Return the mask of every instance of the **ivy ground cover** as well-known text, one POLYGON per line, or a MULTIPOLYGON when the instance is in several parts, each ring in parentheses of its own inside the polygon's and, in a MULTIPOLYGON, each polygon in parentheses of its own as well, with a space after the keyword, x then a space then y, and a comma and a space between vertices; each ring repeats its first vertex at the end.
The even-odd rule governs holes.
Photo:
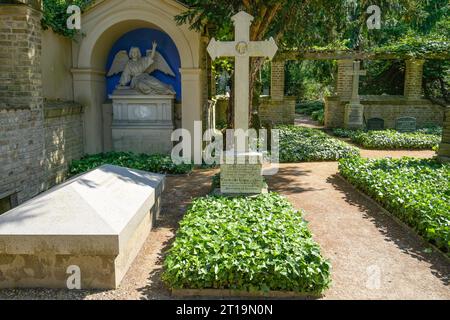
POLYGON ((280 162, 285 163, 291 163, 313 161, 334 161, 343 158, 359 155, 359 150, 356 148, 346 143, 334 138, 319 130, 295 126, 280 126, 276 128, 280 130, 280 144, 279 148, 280 154, 280 162))
POLYGON ((165 260, 163 279, 169 287, 177 289, 228 289, 252 291, 267 291, 271 290, 292 291, 315 294, 321 293, 330 284, 330 264, 321 255, 319 246, 314 242, 306 223, 302 218, 301 212, 296 211, 286 199, 275 193, 253 197, 238 197, 234 198, 220 197, 211 197, 199 198, 194 201, 181 223, 176 239, 165 260))
POLYGON ((441 164, 434 160, 409 158, 372 160, 357 157, 341 160, 339 166, 340 173, 351 183, 372 197, 398 218, 414 229, 427 240, 449 254, 450 242, 450 165, 441 164))
POLYGON ((111 152, 109 153, 105 153, 85 156, 81 159, 72 162, 69 168, 69 175, 71 176, 83 173, 91 170, 106 164, 115 165, 133 169, 157 173, 168 174, 185 174, 191 172, 194 166, 185 164, 177 165, 173 163, 170 156, 166 155, 156 155, 136 154, 128 152, 111 152))
POLYGON ((402 133, 394 130, 372 131, 364 132, 366 131, 357 131, 342 129, 334 129, 333 134, 339 137, 350 138, 352 142, 364 148, 369 149, 392 150, 396 149, 419 150, 423 150, 427 149, 432 150, 436 150, 441 142, 442 133, 438 133, 438 129, 424 129, 409 133, 402 133))

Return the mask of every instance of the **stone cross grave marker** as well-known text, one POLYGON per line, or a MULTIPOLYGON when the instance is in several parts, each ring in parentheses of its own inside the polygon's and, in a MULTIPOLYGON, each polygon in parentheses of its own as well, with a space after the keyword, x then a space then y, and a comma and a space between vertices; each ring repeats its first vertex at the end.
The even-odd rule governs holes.
POLYGON ((351 103, 359 104, 360 103, 359 90, 359 82, 360 76, 365 76, 367 73, 367 71, 363 70, 360 69, 361 62, 359 61, 354 61, 353 64, 353 71, 347 72, 344 74, 353 76, 352 88, 352 92, 351 103))
MULTIPOLYGON (((254 18, 242 10, 231 18, 235 27, 235 41, 218 42, 213 38, 208 46, 207 50, 213 60, 219 57, 235 57, 235 103, 234 107, 235 111, 235 129, 241 129, 247 131, 249 127, 249 96, 250 57, 267 57, 271 60, 278 50, 278 48, 273 38, 266 41, 250 41, 250 28, 254 18)), ((254 152, 250 153, 248 149, 247 142, 243 146, 238 143, 236 153, 226 153, 223 158, 226 162, 221 164, 221 182, 220 191, 224 194, 258 194, 264 192, 264 181, 262 175, 262 154, 254 152)))
POLYGON ((248 130, 249 118, 249 89, 250 57, 267 57, 272 60, 278 50, 278 48, 273 38, 265 41, 250 41, 250 27, 254 17, 243 11, 241 11, 231 18, 235 27, 235 40, 222 42, 217 41, 213 38, 209 44, 207 49, 209 54, 213 60, 219 57, 235 57, 235 129, 241 129, 248 130))
POLYGON ((359 90, 359 77, 362 75, 366 75, 366 71, 360 70, 360 61, 353 61, 353 70, 344 74, 353 76, 352 89, 352 94, 350 102, 345 108, 345 123, 347 128, 363 128, 364 106, 360 103, 359 90))

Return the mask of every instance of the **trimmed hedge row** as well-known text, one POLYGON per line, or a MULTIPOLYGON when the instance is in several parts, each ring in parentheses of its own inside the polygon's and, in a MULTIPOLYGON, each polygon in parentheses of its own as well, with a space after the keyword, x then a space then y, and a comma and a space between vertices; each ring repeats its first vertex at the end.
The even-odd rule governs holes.
POLYGON ((339 166, 340 173, 351 183, 372 197, 397 217, 413 228, 426 239, 448 253, 450 248, 450 165, 439 164, 436 160, 407 158, 399 159, 388 159, 373 160, 356 157, 349 159, 341 159, 339 166))
POLYGON ((290 163, 309 161, 335 161, 341 158, 350 157, 359 155, 359 150, 356 148, 346 143, 334 138, 319 130, 295 126, 280 126, 275 129, 280 129, 280 162, 285 163, 290 163))
POLYGON ((441 134, 436 134, 438 129, 433 130, 431 129, 423 129, 410 133, 402 133, 394 130, 372 131, 367 132, 358 130, 357 131, 337 128, 333 130, 333 134, 338 137, 349 138, 355 143, 366 149, 379 149, 383 150, 396 149, 408 149, 410 150, 415 149, 422 150, 427 149, 436 150, 441 142, 441 134))
POLYGON ((104 153, 93 155, 88 155, 79 160, 73 161, 69 168, 69 176, 72 176, 86 172, 106 164, 121 166, 123 167, 151 172, 165 174, 185 174, 191 172, 193 169, 193 165, 187 165, 185 164, 177 165, 173 163, 170 156, 166 155, 157 155, 136 154, 129 152, 112 152, 108 153, 104 153))
POLYGON ((255 291, 264 291, 275 290, 308 293, 320 293, 330 285, 330 263, 321 256, 319 245, 315 243, 300 212, 296 211, 286 199, 275 193, 252 197, 213 197, 199 198, 194 201, 181 223, 174 243, 165 259, 163 279, 169 287, 179 289, 229 289, 255 291))

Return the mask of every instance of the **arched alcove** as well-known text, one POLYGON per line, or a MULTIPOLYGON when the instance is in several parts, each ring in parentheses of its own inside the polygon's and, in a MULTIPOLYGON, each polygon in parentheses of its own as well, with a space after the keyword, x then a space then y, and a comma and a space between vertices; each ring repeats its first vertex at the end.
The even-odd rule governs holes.
MULTIPOLYGON (((174 77, 165 74, 160 71, 156 70, 152 75, 164 83, 171 85, 176 92, 176 100, 181 102, 181 75, 179 71, 181 67, 181 62, 177 47, 171 38, 164 32, 160 30, 152 28, 140 28, 128 32, 118 39, 114 44, 109 52, 105 68, 105 72, 109 71, 116 55, 119 51, 124 50, 128 52, 133 47, 138 47, 143 55, 152 48, 152 42, 155 41, 158 45, 157 50, 164 58, 176 76, 174 77)), ((107 96, 111 95, 119 83, 120 79, 120 73, 106 78, 106 86, 107 96)))
POLYGON ((175 71, 180 73, 181 91, 178 97, 181 101, 182 127, 193 132, 195 121, 202 121, 202 105, 205 99, 202 94, 205 74, 201 68, 202 47, 201 36, 186 25, 178 25, 173 18, 187 9, 177 1, 169 0, 104 0, 98 2, 82 15, 82 29, 83 37, 77 41, 73 42, 74 67, 72 71, 74 83, 74 96, 76 101, 82 103, 84 107, 85 151, 90 154, 105 151, 104 134, 109 129, 104 127, 105 117, 102 110, 107 94, 105 71, 108 61, 108 57, 115 43, 126 34, 134 30, 143 28, 161 31, 169 36, 175 45, 179 55, 180 69, 175 71))

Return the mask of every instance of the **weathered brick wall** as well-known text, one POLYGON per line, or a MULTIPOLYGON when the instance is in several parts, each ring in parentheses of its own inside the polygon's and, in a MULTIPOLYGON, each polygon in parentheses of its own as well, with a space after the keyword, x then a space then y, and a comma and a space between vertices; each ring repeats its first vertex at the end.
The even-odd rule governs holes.
POLYGON ((285 87, 285 62, 283 61, 272 61, 271 66, 271 96, 273 100, 278 100, 282 101, 284 99, 285 87))
POLYGON ((282 100, 273 99, 270 97, 261 97, 261 101, 259 113, 261 124, 267 123, 276 124, 295 124, 295 104, 296 102, 295 97, 286 97, 282 100))
POLYGON ((70 102, 63 102, 51 101, 45 103, 44 113, 45 149, 45 163, 44 161, 45 176, 43 188, 47 189, 55 185, 64 181, 66 177, 68 167, 72 160, 78 159, 83 156, 83 129, 82 106, 78 104, 70 102))
POLYGON ((330 97, 325 97, 324 125, 327 128, 336 128, 344 126, 345 108, 345 104, 349 102, 342 103, 337 96, 332 96, 330 97))
MULTIPOLYGON (((443 123, 443 111, 441 107, 432 103, 431 101, 424 99, 420 99, 412 100, 402 96, 361 96, 361 102, 364 106, 364 117, 366 121, 371 118, 381 118, 385 120, 385 127, 395 129, 396 120, 401 117, 415 117, 417 121, 417 126, 422 127, 428 125, 436 125, 441 126, 443 123)), ((344 127, 344 113, 346 101, 342 101, 337 97, 327 97, 325 100, 325 127, 329 128, 344 127)))
POLYGON ((404 90, 404 96, 409 99, 418 99, 422 97, 423 70, 424 60, 406 60, 406 68, 404 90))
POLYGON ((443 139, 441 145, 440 144, 439 155, 440 159, 441 159, 446 162, 450 162, 450 106, 447 106, 445 114, 444 130, 443 135, 443 139))
MULTIPOLYGON (((260 120, 262 124, 266 123, 277 124, 295 124, 295 97, 284 97, 284 100, 275 100, 270 97, 265 96, 260 98, 260 107, 259 114, 260 120)), ((227 119, 228 97, 221 96, 217 97, 216 110, 216 123, 221 124, 226 123, 227 119)))
POLYGON ((353 60, 338 60, 337 62, 338 66, 338 70, 336 88, 337 95, 343 100, 350 101, 352 94, 352 90, 353 76, 348 73, 353 72, 353 60))
POLYGON ((0 5, 0 149, 0 197, 5 197, 16 193, 19 204, 38 194, 42 189, 44 154, 43 102, 42 93, 42 80, 40 67, 41 49, 41 13, 25 5, 0 5))

